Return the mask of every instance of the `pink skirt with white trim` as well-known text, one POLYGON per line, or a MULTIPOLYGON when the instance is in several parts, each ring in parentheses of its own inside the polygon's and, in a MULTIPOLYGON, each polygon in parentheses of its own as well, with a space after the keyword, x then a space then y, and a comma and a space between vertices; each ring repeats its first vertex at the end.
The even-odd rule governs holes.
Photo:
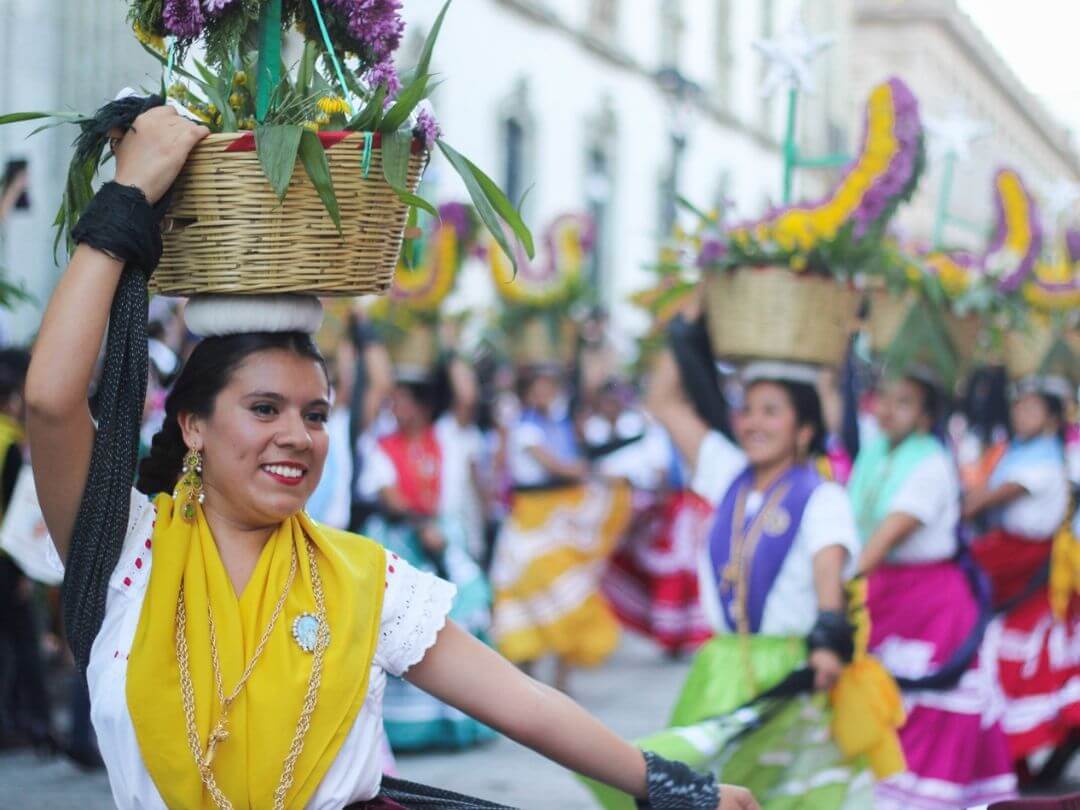
MULTIPOLYGON (((910 810, 951 810, 1002 801, 1016 795, 1016 781, 1006 740, 998 719, 1001 703, 990 669, 975 660, 952 690, 904 692, 907 721, 899 733, 908 768, 906 772, 878 783, 874 808, 906 808, 910 810)), ((932 563, 884 566, 870 577, 868 599, 871 628, 870 649, 894 675, 913 679, 927 676, 940 668, 965 641, 978 619, 978 608, 962 568, 950 561, 932 563)))

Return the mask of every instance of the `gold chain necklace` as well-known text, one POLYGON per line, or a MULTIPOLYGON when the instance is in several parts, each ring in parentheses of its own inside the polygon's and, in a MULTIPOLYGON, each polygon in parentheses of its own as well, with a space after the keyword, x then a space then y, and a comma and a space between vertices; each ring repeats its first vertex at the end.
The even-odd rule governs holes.
MULTIPOLYGON (((296 573, 297 553, 293 546, 290 571, 286 585, 274 609, 273 615, 237 685, 227 699, 224 694, 216 643, 216 632, 212 612, 208 609, 212 664, 221 711, 219 720, 209 737, 206 752, 202 750, 197 729, 186 632, 186 612, 182 580, 178 597, 177 614, 176 647, 188 740, 203 783, 218 809, 231 810, 232 804, 217 785, 212 768, 212 764, 217 745, 228 737, 227 714, 229 707, 243 689, 265 647, 282 610, 296 573)), ((325 650, 329 642, 324 596, 313 544, 308 540, 307 546, 318 624, 318 629, 311 672, 303 706, 290 748, 283 764, 282 776, 274 796, 274 810, 283 810, 287 793, 292 783, 295 765, 300 755, 316 704, 325 650)))

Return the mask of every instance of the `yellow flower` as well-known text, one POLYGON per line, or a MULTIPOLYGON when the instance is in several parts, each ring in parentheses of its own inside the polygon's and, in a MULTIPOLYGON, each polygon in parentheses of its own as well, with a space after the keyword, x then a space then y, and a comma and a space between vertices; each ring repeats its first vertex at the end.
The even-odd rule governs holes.
POLYGON ((304 128, 316 133, 318 133, 319 129, 319 124, 315 121, 308 120, 310 121, 305 121, 302 125, 304 128))
POLYGON ((213 116, 218 114, 218 108, 212 103, 207 106, 207 110, 209 114, 213 116))
POLYGON ((348 115, 351 111, 347 102, 342 98, 338 96, 324 96, 317 101, 317 107, 323 113, 329 116, 337 114, 348 115))
POLYGON ((321 113, 313 120, 321 126, 324 126, 330 123, 331 119, 330 117, 324 113, 321 113))
POLYGON ((180 82, 176 82, 169 87, 167 92, 168 92, 169 97, 182 100, 188 97, 188 91, 187 86, 180 82))
POLYGON ((240 109, 243 105, 244 101, 243 96, 239 93, 233 93, 229 98, 229 103, 232 108, 236 110, 240 109))
POLYGON ((246 86, 247 82, 247 77, 246 72, 242 70, 237 70, 233 77, 233 85, 239 87, 246 86))
POLYGON ((159 53, 164 54, 166 50, 164 39, 160 36, 156 36, 143 30, 140 25, 136 22, 133 27, 134 33, 138 41, 146 45, 159 53))
POLYGON ((796 254, 791 256, 789 263, 791 269, 797 272, 801 272, 805 270, 809 261, 806 256, 802 254, 796 254))

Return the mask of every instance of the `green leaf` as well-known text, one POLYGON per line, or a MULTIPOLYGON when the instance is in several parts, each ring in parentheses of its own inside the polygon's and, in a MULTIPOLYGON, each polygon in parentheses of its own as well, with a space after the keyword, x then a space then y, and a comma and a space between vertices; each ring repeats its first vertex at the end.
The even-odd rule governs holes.
POLYGON ((425 199, 419 196, 402 189, 394 189, 400 201, 410 206, 415 209, 420 209, 438 219, 440 214, 435 206, 425 199))
POLYGON ((462 179, 479 216, 489 232, 503 250, 517 272, 516 253, 510 243, 503 228, 503 223, 487 195, 462 156, 439 139, 438 146, 462 179))
POLYGON ((299 145, 299 154, 308 176, 320 197, 339 233, 341 233, 340 213, 324 148, 317 135, 309 130, 300 128, 302 133, 299 145))
POLYGON ((391 132, 395 131, 404 124, 418 104, 425 98, 427 84, 430 77, 426 74, 422 74, 413 82, 404 88, 399 94, 395 102, 384 115, 378 131, 385 132, 391 132))
POLYGON ((318 54, 317 46, 313 41, 309 40, 305 43, 302 57, 299 64, 296 80, 296 87, 303 94, 307 95, 311 87, 312 79, 315 74, 315 64, 318 54))
POLYGON ((293 173, 304 129, 299 125, 258 125, 255 130, 256 151, 264 172, 279 199, 283 200, 293 173))
MULTIPOLYGON (((535 252, 532 234, 517 210, 498 186, 482 171, 477 166, 440 139, 437 143, 441 151, 462 178, 468 188, 475 204, 477 197, 472 190, 474 184, 489 207, 509 226, 524 248, 528 257, 533 259, 535 252)), ((501 234, 492 233, 498 239, 501 234)))
POLYGON ((381 145, 383 173, 387 182, 393 189, 407 191, 408 173, 412 141, 411 133, 405 132, 391 132, 382 134, 381 145))
POLYGON ((0 125, 3 125, 47 118, 64 118, 66 123, 68 119, 77 119, 81 117, 75 114, 56 112, 18 112, 0 116, 0 125))
POLYGON ((387 93, 387 87, 384 83, 378 88, 365 106, 348 124, 346 128, 355 131, 377 131, 382 118, 383 106, 387 93))
POLYGON ((415 75, 419 77, 429 73, 431 60, 435 44, 439 35, 443 21, 452 0, 447 0, 435 20, 430 31, 427 36, 415 68, 415 75))

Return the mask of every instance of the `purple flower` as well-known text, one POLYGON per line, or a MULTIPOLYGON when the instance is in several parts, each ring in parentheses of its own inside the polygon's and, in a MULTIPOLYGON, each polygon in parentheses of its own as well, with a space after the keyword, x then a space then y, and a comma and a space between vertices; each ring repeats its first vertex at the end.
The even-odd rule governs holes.
POLYGON ((369 69, 365 75, 366 82, 374 89, 386 84, 387 92, 387 99, 392 99, 401 90, 401 82, 392 61, 388 58, 377 63, 369 69))
POLYGON ((434 144, 437 139, 441 136, 442 132, 429 106, 422 106, 417 113, 416 124, 414 128, 414 133, 423 140, 426 148, 430 149, 434 144))
POLYGON ((698 267, 704 269, 717 265, 727 252, 727 244, 722 238, 712 237, 707 237, 703 239, 700 251, 698 255, 697 262, 698 267))
POLYGON ((471 213, 468 206, 459 202, 449 202, 439 206, 438 211, 442 222, 451 226, 456 233, 459 243, 465 243, 470 237, 474 227, 471 213))
POLYGON ((203 0, 203 6, 206 12, 212 16, 216 16, 229 7, 234 4, 235 0, 203 0))
POLYGON ((199 0, 165 0, 162 14, 164 26, 169 33, 182 39, 192 39, 198 36, 203 30, 206 22, 199 0))
POLYGON ((328 0, 327 4, 345 18, 346 26, 350 34, 368 53, 364 54, 374 63, 382 62, 389 58, 399 46, 404 24, 399 15, 401 4, 400 0, 328 0))

